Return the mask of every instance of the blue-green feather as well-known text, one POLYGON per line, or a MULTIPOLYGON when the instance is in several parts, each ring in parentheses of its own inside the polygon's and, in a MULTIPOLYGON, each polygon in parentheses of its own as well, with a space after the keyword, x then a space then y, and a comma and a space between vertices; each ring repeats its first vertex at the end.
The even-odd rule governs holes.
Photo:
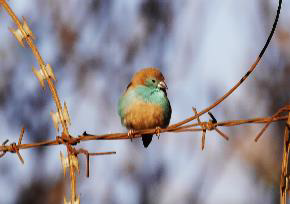
POLYGON ((118 105, 118 112, 121 119, 122 124, 124 123, 123 122, 126 110, 129 106, 134 105, 135 100, 141 100, 145 102, 158 105, 162 107, 164 114, 164 116, 165 120, 163 125, 161 126, 167 126, 169 123, 171 115, 171 107, 165 92, 158 88, 156 87, 139 85, 134 88, 128 89, 125 93, 125 94, 120 97, 118 105))

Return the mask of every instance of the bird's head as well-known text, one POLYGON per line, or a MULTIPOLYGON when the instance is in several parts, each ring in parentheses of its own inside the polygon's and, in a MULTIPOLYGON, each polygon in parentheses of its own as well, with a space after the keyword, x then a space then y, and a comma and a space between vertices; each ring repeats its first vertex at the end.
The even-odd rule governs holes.
POLYGON ((164 77, 158 68, 154 68, 150 67, 151 68, 145 68, 141 70, 136 73, 135 74, 132 79, 132 85, 135 86, 139 85, 143 85, 150 88, 157 88, 164 91, 166 94, 167 85, 166 85, 164 77))

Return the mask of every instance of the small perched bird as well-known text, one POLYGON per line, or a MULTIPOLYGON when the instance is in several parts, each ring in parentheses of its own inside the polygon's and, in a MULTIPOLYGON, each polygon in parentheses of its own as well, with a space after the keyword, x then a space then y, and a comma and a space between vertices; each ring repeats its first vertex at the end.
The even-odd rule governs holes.
MULTIPOLYGON (((121 123, 129 130, 128 136, 131 131, 138 130, 153 128, 166 128, 169 124, 172 112, 169 100, 168 100, 166 91, 167 87, 164 77, 158 68, 144 68, 133 75, 131 82, 128 85, 125 91, 119 100, 118 105, 118 112, 121 119, 121 123)), ((148 134, 146 135, 142 135, 142 139, 144 147, 148 147, 152 139, 153 134, 148 134)))

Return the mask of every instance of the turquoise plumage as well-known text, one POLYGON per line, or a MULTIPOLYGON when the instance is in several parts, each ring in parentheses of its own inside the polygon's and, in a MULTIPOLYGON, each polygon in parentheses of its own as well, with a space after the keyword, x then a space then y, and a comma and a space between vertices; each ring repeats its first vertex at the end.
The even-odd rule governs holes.
MULTIPOLYGON (((129 130, 139 130, 151 128, 166 128, 169 124, 172 112, 169 100, 168 101, 166 90, 167 88, 164 77, 160 71, 156 68, 145 68, 134 74, 131 81, 127 87, 124 93, 120 98, 118 104, 118 112, 121 119, 121 123, 129 130)), ((147 135, 142 135, 142 139, 144 147, 148 147, 152 139, 152 133, 147 135)))

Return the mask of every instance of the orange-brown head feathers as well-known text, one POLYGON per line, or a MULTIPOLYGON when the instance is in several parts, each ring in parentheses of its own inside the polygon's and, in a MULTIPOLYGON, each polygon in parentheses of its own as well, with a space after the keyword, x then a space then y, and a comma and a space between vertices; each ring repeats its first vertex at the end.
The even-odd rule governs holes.
POLYGON ((167 85, 166 85, 164 77, 158 68, 150 67, 149 68, 145 68, 139 71, 133 75, 132 80, 129 85, 128 84, 127 90, 130 88, 135 88, 140 85, 143 86, 147 87, 152 90, 159 89, 161 90, 166 94, 167 85))
POLYGON ((146 85, 149 79, 154 80, 156 80, 156 82, 164 81, 164 77, 158 68, 150 67, 149 68, 145 68, 139 71, 133 75, 132 80, 131 82, 133 87, 137 85, 146 85))

